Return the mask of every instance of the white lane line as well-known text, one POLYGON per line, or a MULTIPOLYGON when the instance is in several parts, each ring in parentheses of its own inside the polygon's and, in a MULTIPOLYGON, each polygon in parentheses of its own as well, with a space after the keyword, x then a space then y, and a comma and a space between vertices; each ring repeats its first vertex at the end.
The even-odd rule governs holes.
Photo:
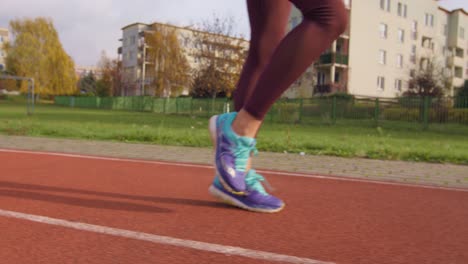
MULTIPOLYGON (((384 185, 408 187, 416 188, 429 189, 443 190, 464 192, 468 192, 467 188, 446 187, 417 184, 392 182, 373 180, 369 180, 346 177, 318 175, 317 174, 313 175, 304 173, 297 173, 277 171, 265 170, 259 169, 257 172, 275 175, 286 176, 292 176, 310 178, 331 180, 340 181, 354 182, 375 184, 384 185)), ((0 149, 0 152, 11 153, 18 153, 40 155, 56 156, 65 157, 96 160, 114 161, 136 163, 143 164, 164 165, 171 166, 195 168, 214 169, 214 167, 209 165, 204 165, 174 162, 155 161, 131 159, 106 157, 87 155, 50 152, 35 151, 17 150, 7 149, 0 149)))
POLYGON ((209 243, 182 239, 139 232, 121 229, 70 221, 59 219, 4 210, 0 209, 0 216, 11 218, 19 219, 51 225, 64 227, 77 230, 103 234, 118 237, 130 238, 131 239, 178 247, 188 248, 208 252, 213 252, 223 254, 239 256, 248 258, 274 262, 301 264, 335 264, 331 262, 327 262, 306 258, 302 258, 294 256, 285 255, 262 251, 255 250, 209 243))

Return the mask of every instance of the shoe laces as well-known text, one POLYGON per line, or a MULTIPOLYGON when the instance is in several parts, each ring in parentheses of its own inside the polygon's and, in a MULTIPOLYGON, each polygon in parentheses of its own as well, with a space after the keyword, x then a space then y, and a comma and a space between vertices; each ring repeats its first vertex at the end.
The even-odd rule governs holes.
POLYGON ((256 172, 253 168, 247 174, 245 179, 246 183, 251 190, 254 190, 264 195, 269 195, 266 191, 262 183, 263 182, 269 191, 273 193, 274 189, 264 177, 256 172))
POLYGON ((235 159, 235 165, 236 169, 243 171, 246 171, 247 165, 252 152, 254 155, 258 155, 258 151, 254 144, 251 145, 247 146, 237 146, 234 150, 233 152, 236 158, 235 159))

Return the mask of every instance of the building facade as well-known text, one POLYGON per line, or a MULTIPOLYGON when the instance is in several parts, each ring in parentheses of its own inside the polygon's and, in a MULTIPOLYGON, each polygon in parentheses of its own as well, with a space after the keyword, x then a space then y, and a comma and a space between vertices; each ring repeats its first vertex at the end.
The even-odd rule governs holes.
MULTIPOLYGON (((135 23, 122 28, 122 45, 118 50, 119 60, 121 64, 123 84, 122 95, 152 95, 146 88, 156 76, 150 76, 149 72, 149 68, 155 66, 147 60, 148 49, 151 48, 145 39, 145 34, 151 33, 155 25, 175 30, 179 43, 191 69, 197 69, 200 65, 200 58, 196 56, 194 50, 199 48, 193 38, 199 34, 210 34, 210 33, 198 31, 188 27, 179 27, 168 24, 155 23, 151 24, 135 23)), ((248 48, 248 41, 241 39, 224 36, 220 36, 224 40, 228 40, 228 42, 236 42, 246 52, 248 48)), ((220 58, 228 57, 233 55, 227 55, 223 52, 216 52, 216 56, 220 58)), ((186 87, 181 95, 187 95, 189 92, 189 87, 186 87)), ((220 39, 218 36, 212 39, 220 39)), ((166 94, 163 96, 170 96, 170 94, 166 94)))
POLYGON ((6 69, 5 63, 6 53, 4 49, 3 48, 4 44, 9 41, 9 33, 8 29, 4 28, 0 28, 0 71, 2 71, 6 69))
MULTIPOLYGON (((408 82, 415 70, 426 66, 430 61, 443 71, 450 87, 446 94, 452 96, 456 93, 455 89, 463 84, 464 80, 468 78, 468 37, 465 31, 468 27, 468 16, 466 11, 462 9, 450 11, 441 8, 436 0, 346 0, 344 4, 348 7, 350 17, 347 31, 326 50, 308 71, 313 73, 312 85, 308 84, 299 88, 309 90, 308 94, 324 94, 342 91, 359 96, 386 97, 391 98, 399 96, 408 89, 408 82)), ((301 19, 301 14, 296 9, 291 12, 290 29, 298 24, 301 19)))

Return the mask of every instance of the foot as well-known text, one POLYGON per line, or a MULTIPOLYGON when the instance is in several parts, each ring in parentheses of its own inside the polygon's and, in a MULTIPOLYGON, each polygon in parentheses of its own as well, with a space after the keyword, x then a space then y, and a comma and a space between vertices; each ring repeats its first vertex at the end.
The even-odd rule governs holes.
POLYGON ((263 177, 255 172, 255 170, 250 170, 246 177, 247 193, 244 195, 236 195, 226 190, 220 182, 220 177, 216 176, 211 187, 210 185, 209 191, 213 196, 222 201, 231 205, 250 211, 266 213, 273 213, 281 211, 285 205, 283 201, 276 197, 266 192, 261 182, 265 180, 263 177))
POLYGON ((231 125, 236 116, 237 113, 226 113, 218 116, 215 116, 210 119, 210 132, 215 148, 215 164, 217 175, 219 175, 219 180, 225 190, 237 195, 245 195, 246 187, 245 177, 248 169, 249 159, 252 153, 256 153, 257 151, 255 147, 257 141, 253 138, 238 136, 232 129, 231 125))

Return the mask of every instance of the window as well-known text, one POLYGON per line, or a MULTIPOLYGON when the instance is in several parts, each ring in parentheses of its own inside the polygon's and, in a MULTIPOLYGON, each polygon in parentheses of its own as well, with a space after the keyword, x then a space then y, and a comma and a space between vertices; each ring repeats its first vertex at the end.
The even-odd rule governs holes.
POLYGON ((402 29, 398 29, 398 40, 400 43, 404 43, 404 30, 402 29))
POLYGON ((455 69, 455 77, 459 78, 463 78, 463 68, 461 67, 456 66, 455 69))
POLYGON ((340 72, 336 71, 338 72, 335 72, 334 81, 335 83, 339 83, 341 78, 341 76, 340 72))
POLYGON ((385 65, 386 63, 386 51, 382 50, 380 50, 379 53, 379 63, 385 65))
POLYGON ((403 56, 402 54, 398 54, 397 57, 396 61, 396 65, 398 68, 402 68, 403 66, 403 56))
POLYGON ((460 27, 459 34, 461 39, 465 39, 465 31, 463 27, 460 27))
POLYGON ((397 12, 398 16, 406 18, 407 16, 407 5, 405 4, 401 4, 403 3, 399 2, 397 8, 397 12))
POLYGON ((414 64, 416 63, 416 45, 412 45, 411 53, 410 57, 410 61, 414 64))
POLYGON ((448 36, 448 25, 446 24, 444 24, 443 30, 443 34, 444 36, 448 36))
POLYGON ((3 71, 5 67, 4 66, 3 64, 0 64, 0 71, 3 71))
POLYGON ((3 41, 3 36, 0 36, 0 43, 3 43, 4 39, 3 41))
POLYGON ((324 85, 325 83, 325 77, 326 79, 325 73, 321 72, 318 72, 317 75, 317 84, 320 85, 324 85))
POLYGON ((401 92, 402 90, 402 80, 398 79, 396 79, 395 82, 395 87, 394 87, 396 91, 397 91, 401 92))
POLYGON ((417 31, 418 23, 417 21, 413 21, 412 24, 411 29, 412 33, 411 31, 411 37, 413 40, 417 40, 417 31))
POLYGON ((391 0, 380 0, 380 9, 385 11, 386 10, 388 12, 390 12, 390 6, 391 0))
POLYGON ((417 29, 418 23, 415 19, 412 23, 412 24, 411 28, 413 32, 417 32, 417 29))
POLYGON ((387 32, 388 26, 385 24, 381 23, 379 27, 380 35, 380 36, 382 39, 386 39, 387 37, 387 32))
POLYGON ((384 91, 385 87, 385 78, 382 76, 378 76, 377 81, 377 87, 379 90, 384 91))
POLYGON ((131 45, 135 45, 136 43, 136 36, 131 36, 131 45))
POLYGON ((428 26, 433 27, 434 25, 434 15, 426 13, 425 16, 425 25, 428 26))

